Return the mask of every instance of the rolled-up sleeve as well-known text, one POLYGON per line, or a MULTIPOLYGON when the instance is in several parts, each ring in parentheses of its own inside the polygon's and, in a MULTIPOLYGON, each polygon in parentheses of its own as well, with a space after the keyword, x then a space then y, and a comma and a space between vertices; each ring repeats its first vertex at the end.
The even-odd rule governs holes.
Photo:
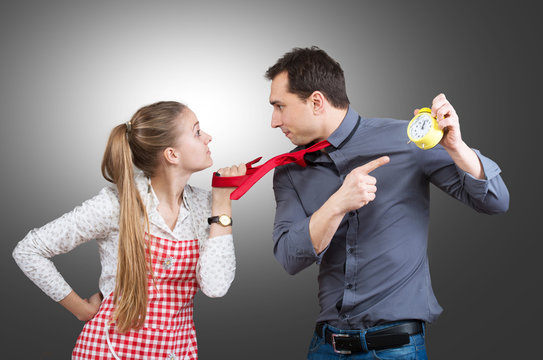
POLYGON ((445 150, 441 147, 428 151, 424 157, 424 171, 428 174, 430 181, 441 189, 479 212, 489 214, 499 214, 507 211, 509 206, 509 192, 500 174, 501 170, 495 162, 481 154, 478 150, 473 149, 481 162, 485 175, 485 179, 478 179, 458 167, 454 164, 445 150))

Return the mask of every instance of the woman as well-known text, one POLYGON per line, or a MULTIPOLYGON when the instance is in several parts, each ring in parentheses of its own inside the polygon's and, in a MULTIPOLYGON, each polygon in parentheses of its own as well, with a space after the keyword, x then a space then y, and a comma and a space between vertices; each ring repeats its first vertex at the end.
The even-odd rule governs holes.
MULTIPOLYGON (((232 216, 229 196, 233 188, 214 188, 211 192, 193 187, 187 183, 192 173, 208 168, 213 164, 208 146, 212 137, 201 130, 195 114, 185 105, 175 102, 159 102, 139 109, 128 123, 116 126, 111 132, 102 163, 102 175, 116 186, 107 186, 96 196, 75 209, 41 228, 32 230, 15 248, 13 256, 26 275, 48 295, 86 323, 72 353, 72 359, 197 359, 197 349, 193 318, 193 299, 198 287, 209 297, 224 296, 234 278, 235 260, 231 226, 216 221, 216 215, 232 216), (86 300, 78 296, 65 281, 48 258, 66 252, 93 238, 98 242, 102 270, 99 282, 100 292, 86 300)), ((220 175, 235 176, 246 174, 245 164, 219 170, 220 175)))

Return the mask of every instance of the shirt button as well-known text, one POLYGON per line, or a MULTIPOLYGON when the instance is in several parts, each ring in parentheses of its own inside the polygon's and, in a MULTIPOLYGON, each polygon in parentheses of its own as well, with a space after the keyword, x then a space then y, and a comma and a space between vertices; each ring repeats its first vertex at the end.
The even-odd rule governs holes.
POLYGON ((355 212, 354 211, 350 211, 352 212, 349 212, 349 216, 351 217, 355 216, 355 212))
POLYGON ((348 251, 349 254, 351 254, 355 251, 354 250, 353 248, 349 248, 348 251))
POLYGON ((347 289, 352 289, 353 285, 352 284, 348 284, 347 287, 347 289))
POLYGON ((345 320, 348 316, 347 314, 342 314, 340 315, 341 319, 345 320))

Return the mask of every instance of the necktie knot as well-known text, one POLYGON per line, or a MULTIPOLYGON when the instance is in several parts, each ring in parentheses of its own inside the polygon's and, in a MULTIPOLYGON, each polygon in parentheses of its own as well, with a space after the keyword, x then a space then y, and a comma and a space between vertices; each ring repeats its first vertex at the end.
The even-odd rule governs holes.
POLYGON ((305 152, 301 151, 302 152, 290 153, 282 155, 279 155, 278 158, 277 166, 292 163, 296 163, 304 167, 307 165, 304 159, 305 152))

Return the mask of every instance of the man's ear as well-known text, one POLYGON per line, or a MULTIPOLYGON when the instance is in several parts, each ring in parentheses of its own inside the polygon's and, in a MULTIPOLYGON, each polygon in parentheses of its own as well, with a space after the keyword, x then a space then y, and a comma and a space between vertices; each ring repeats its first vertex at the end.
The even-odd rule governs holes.
POLYGON ((167 165, 168 164, 177 164, 181 161, 179 152, 175 149, 171 147, 167 147, 163 152, 163 158, 167 165))
POLYGON ((321 114, 324 110, 326 99, 323 94, 319 91, 315 91, 310 95, 309 99, 311 102, 313 106, 313 111, 314 115, 317 115, 321 114))

